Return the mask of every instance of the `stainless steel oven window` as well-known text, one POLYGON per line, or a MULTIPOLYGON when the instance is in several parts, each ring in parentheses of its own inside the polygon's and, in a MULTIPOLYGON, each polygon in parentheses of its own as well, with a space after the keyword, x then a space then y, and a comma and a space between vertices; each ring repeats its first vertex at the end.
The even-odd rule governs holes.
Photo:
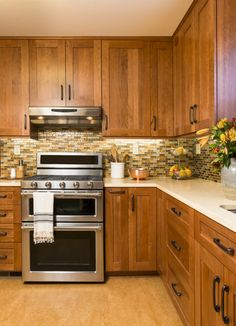
POLYGON ((95 232, 95 244, 96 266, 95 271, 31 271, 30 266, 30 233, 33 229, 33 223, 23 223, 22 230, 22 255, 23 259, 22 264, 22 274, 24 282, 35 282, 39 281, 58 282, 104 282, 104 248, 103 244, 104 240, 103 231, 103 223, 58 223, 54 229, 58 232, 62 231, 71 232, 85 232, 95 232))

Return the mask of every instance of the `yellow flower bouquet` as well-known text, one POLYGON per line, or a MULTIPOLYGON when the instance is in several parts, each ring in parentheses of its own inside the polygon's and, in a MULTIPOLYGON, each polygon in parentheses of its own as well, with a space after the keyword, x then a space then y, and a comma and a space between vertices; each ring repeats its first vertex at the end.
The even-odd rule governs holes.
POLYGON ((221 119, 216 125, 211 128, 211 134, 210 138, 211 140, 210 145, 211 151, 217 155, 217 156, 212 163, 216 168, 229 167, 231 163, 231 158, 236 158, 236 116, 231 120, 226 119, 228 118, 221 119))

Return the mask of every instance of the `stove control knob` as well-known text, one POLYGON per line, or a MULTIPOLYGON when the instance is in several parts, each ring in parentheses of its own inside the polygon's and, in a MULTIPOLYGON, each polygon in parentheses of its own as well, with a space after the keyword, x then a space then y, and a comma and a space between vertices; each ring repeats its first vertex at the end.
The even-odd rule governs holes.
POLYGON ((32 183, 31 181, 31 187, 33 188, 37 188, 38 185, 37 182, 33 181, 32 183))
POLYGON ((92 181, 88 181, 87 185, 89 189, 92 189, 93 187, 93 182, 92 181))
POLYGON ((66 185, 65 182, 60 182, 59 185, 61 189, 64 189, 66 185))
POLYGON ((78 189, 80 187, 80 183, 78 182, 74 182, 73 184, 74 188, 78 189))
POLYGON ((46 188, 49 189, 53 186, 52 185, 51 182, 46 182, 45 185, 46 188))

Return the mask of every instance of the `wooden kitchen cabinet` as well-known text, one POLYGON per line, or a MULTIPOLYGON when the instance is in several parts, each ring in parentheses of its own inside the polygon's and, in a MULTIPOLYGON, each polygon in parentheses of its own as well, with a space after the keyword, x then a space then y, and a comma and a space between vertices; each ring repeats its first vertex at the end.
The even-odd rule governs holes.
POLYGON ((29 101, 28 88, 28 40, 11 40, 0 40, 0 85, 1 83, 0 92, 0 121, 2 122, 0 128, 0 136, 24 136, 29 134, 28 121, 28 105, 29 101))
POLYGON ((105 213, 106 217, 105 222, 106 264, 106 271, 127 271, 129 268, 129 229, 128 225, 129 221, 128 211, 129 199, 128 188, 107 188, 105 191, 105 213))
POLYGON ((21 202, 20 187, 0 187, 0 271, 21 271, 21 207, 21 202))
POLYGON ((107 40, 102 42, 102 104, 104 112, 104 119, 103 136, 150 136, 150 84, 149 75, 150 63, 149 42, 141 40, 107 40))
POLYGON ((236 115, 236 72, 235 74, 236 66, 236 50, 235 52, 236 44, 236 0, 221 0, 217 2, 217 68, 218 112, 218 119, 226 117, 231 118, 236 115))
POLYGON ((175 78, 175 94, 174 99, 178 101, 175 104, 175 135, 179 135, 191 133, 195 130, 194 126, 193 117, 193 106, 195 102, 195 63, 194 20, 194 15, 191 11, 180 28, 177 35, 175 35, 174 42, 174 55, 178 56, 174 60, 175 67, 174 68, 174 72, 178 74, 175 78), (180 86, 176 83, 180 82, 180 86))
POLYGON ((105 205, 106 219, 105 223, 106 259, 106 272, 113 272, 156 271, 156 188, 106 188, 105 195, 105 205))
POLYGON ((30 40, 30 106, 101 106, 101 40, 86 40, 73 39, 69 40, 30 40))
POLYGON ((156 137, 172 136, 173 134, 173 85, 172 58, 172 42, 162 42, 156 41, 154 42, 150 42, 150 70, 151 74, 150 79, 150 88, 151 124, 151 136, 156 137))
POLYGON ((202 214, 195 212, 195 236, 197 241, 196 246, 196 284, 195 288, 196 304, 196 310, 195 319, 196 325, 208 326, 209 325, 235 325, 236 321, 236 308, 235 304, 236 288, 236 271, 235 254, 236 250, 235 233, 231 231, 211 220, 202 214))
POLYGON ((216 54, 215 50, 216 42, 216 0, 198 0, 186 17, 178 30, 174 36, 174 89, 174 113, 175 129, 174 134, 178 136, 191 133, 203 128, 211 127, 215 120, 217 114, 216 91, 216 54))
POLYGON ((194 279, 195 275, 194 268, 195 270, 194 243, 194 210, 176 199, 164 193, 164 207, 163 211, 165 222, 165 245, 164 249, 165 255, 165 270, 166 275, 163 280, 181 318, 185 325, 194 325, 194 279))

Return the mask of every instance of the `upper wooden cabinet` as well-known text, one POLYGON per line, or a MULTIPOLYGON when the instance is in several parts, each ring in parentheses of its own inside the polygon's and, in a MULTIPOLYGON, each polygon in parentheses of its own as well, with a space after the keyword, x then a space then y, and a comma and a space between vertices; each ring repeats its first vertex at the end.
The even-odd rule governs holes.
POLYGON ((171 42, 160 41, 152 42, 140 40, 111 40, 102 42, 102 103, 104 111, 104 122, 103 135, 106 136, 164 136, 173 135, 172 88, 172 49, 171 42))
POLYGON ((150 65, 149 44, 148 42, 136 40, 111 40, 102 42, 102 102, 105 118, 105 124, 103 132, 103 136, 146 136, 150 135, 150 100, 149 73, 150 65))
POLYGON ((216 77, 215 73, 216 65, 216 55, 215 51, 216 37, 216 4, 215 0, 199 0, 192 9, 177 32, 174 37, 174 97, 175 135, 181 135, 190 133, 203 128, 209 127, 214 123, 216 115, 216 96, 215 85, 216 77))
POLYGON ((101 40, 83 40, 76 39, 72 40, 30 40, 30 106, 101 106, 101 40))
POLYGON ((0 92, 0 121, 2 122, 0 128, 0 135, 5 136, 16 136, 27 135, 29 134, 28 123, 28 107, 29 103, 28 94, 28 40, 0 40, 0 85, 1 83, 0 92))
POLYGON ((156 271, 156 188, 107 188, 105 194, 105 203, 106 219, 105 223, 106 235, 106 272, 112 272, 143 271, 156 271))
POLYGON ((229 0, 225 1, 221 0, 217 2, 217 69, 218 91, 218 118, 230 117, 230 118, 236 115, 236 52, 236 45, 236 0, 229 0))
POLYGON ((151 124, 151 136, 157 137, 172 136, 173 134, 173 96, 172 63, 172 42, 157 41, 150 43, 150 86, 151 124))

